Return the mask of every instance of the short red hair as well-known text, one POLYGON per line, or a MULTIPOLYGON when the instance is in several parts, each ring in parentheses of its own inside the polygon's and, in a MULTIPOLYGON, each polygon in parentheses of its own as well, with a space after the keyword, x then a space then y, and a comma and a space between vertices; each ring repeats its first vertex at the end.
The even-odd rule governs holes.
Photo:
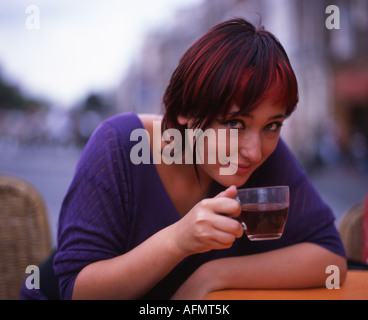
POLYGON ((296 78, 285 50, 275 36, 263 29, 257 29, 251 24, 243 19, 238 18, 221 23, 214 27, 192 45, 180 60, 179 64, 172 76, 163 98, 165 109, 163 121, 163 129, 170 128, 176 128, 182 131, 184 127, 179 124, 177 119, 178 115, 184 116, 194 120, 193 125, 205 129, 218 115, 225 116, 234 102, 240 109, 239 113, 247 113, 257 106, 264 99, 269 98, 276 103, 285 105, 287 116, 291 114, 295 108, 298 101, 298 87, 296 78))

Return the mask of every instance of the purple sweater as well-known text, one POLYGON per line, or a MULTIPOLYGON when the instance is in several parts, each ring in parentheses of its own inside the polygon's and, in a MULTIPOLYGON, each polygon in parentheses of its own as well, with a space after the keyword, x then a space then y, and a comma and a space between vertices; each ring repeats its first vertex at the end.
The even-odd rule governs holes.
MULTIPOLYGON (((137 115, 130 113, 115 116, 101 124, 89 141, 78 163, 73 181, 64 200, 60 215, 58 235, 58 250, 54 262, 54 270, 59 279, 61 299, 71 299, 74 282, 79 272, 87 265, 93 262, 115 257, 131 250, 158 231, 178 221, 180 217, 169 197, 161 181, 151 158, 151 164, 133 164, 130 160, 130 150, 138 142, 130 140, 130 134, 135 128, 144 128, 137 115)), ((290 185, 290 206, 288 219, 283 236, 279 240, 252 242, 245 236, 236 240, 230 249, 222 250, 214 250, 201 254, 192 255, 181 262, 163 279, 142 298, 147 299, 169 299, 176 290, 195 269, 206 261, 231 256, 247 255, 276 249, 303 242, 312 242, 340 255, 345 256, 344 248, 334 224, 334 217, 330 209, 322 200, 311 184, 284 142, 280 139, 277 148, 264 164, 255 171, 243 187, 282 185, 290 185)), ((214 182, 208 196, 212 197, 225 188, 214 182)))

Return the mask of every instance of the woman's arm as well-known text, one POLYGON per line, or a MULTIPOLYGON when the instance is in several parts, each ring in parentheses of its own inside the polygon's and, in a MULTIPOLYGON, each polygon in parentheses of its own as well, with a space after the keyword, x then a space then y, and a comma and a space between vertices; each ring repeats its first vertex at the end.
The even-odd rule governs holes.
POLYGON ((248 256, 225 258, 211 261, 201 266, 178 290, 171 299, 202 299, 212 291, 231 288, 301 288, 325 286, 326 277, 330 276, 326 273, 326 267, 330 265, 335 265, 339 267, 340 273, 340 285, 345 280, 347 267, 345 258, 334 253, 318 245, 311 243, 301 243, 280 249, 248 256))
POLYGON ((141 297, 173 269, 176 264, 189 255, 214 249, 222 249, 231 247, 236 238, 242 236, 243 231, 240 223, 229 216, 236 216, 240 215, 240 207, 237 201, 233 199, 236 195, 236 188, 233 186, 218 194, 215 198, 202 200, 179 221, 161 230, 130 251, 117 257, 92 263, 83 268, 77 277, 74 285, 72 299, 135 299, 141 297), (224 213, 228 216, 220 215, 219 213, 224 213))
POLYGON ((140 297, 155 285, 161 279, 179 262, 184 258, 171 239, 174 239, 171 228, 167 227, 154 235, 129 252, 111 259, 100 261, 87 265, 78 275, 75 282, 73 292, 72 299, 135 299, 140 297))

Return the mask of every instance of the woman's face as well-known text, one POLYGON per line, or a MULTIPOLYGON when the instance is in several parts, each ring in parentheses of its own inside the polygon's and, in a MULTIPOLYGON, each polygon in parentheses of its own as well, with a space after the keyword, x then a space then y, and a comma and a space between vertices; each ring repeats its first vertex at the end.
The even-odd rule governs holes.
POLYGON ((285 118, 286 108, 280 105, 272 104, 270 100, 265 100, 248 114, 239 116, 234 116, 239 109, 235 104, 230 110, 226 118, 219 117, 208 127, 215 130, 217 137, 216 141, 209 139, 204 140, 205 150, 216 150, 218 155, 220 150, 226 150, 227 161, 220 163, 219 157, 215 163, 210 164, 208 160, 208 153, 204 152, 204 160, 202 164, 199 164, 200 171, 224 186, 236 185, 238 187, 242 186, 256 169, 272 154, 276 147, 280 134, 281 127, 285 118), (222 139, 223 143, 219 140, 219 131, 226 132, 226 140, 222 139), (237 140, 230 140, 230 130, 237 135, 237 140), (228 170, 232 174, 220 174, 220 168, 228 170))

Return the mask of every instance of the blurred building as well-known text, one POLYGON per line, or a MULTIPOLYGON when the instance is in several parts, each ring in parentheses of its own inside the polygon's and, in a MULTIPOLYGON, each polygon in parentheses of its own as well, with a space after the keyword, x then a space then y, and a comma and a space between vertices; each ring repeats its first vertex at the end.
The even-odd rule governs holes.
POLYGON ((215 24, 233 17, 243 17, 256 25, 260 23, 278 37, 288 53, 298 79, 300 91, 300 102, 297 110, 286 123, 283 135, 303 165, 330 164, 341 160, 342 155, 347 156, 360 163, 368 163, 368 125, 368 4, 366 0, 331 0, 205 0, 200 5, 177 12, 174 24, 154 31, 148 35, 140 54, 136 57, 128 74, 123 80, 117 94, 117 112, 131 111, 156 113, 162 111, 162 96, 171 76, 181 56, 191 44, 215 24), (326 13, 326 8, 332 4, 337 5, 339 12, 339 29, 328 29, 325 22, 331 14, 326 13))
POLYGON ((341 4, 341 34, 334 33, 328 34, 330 67, 332 71, 333 85, 333 109, 335 118, 341 131, 338 142, 340 147, 345 153, 349 155, 350 159, 359 168, 363 170, 368 170, 368 2, 364 0, 356 0, 354 1, 339 1, 339 7, 341 4))

